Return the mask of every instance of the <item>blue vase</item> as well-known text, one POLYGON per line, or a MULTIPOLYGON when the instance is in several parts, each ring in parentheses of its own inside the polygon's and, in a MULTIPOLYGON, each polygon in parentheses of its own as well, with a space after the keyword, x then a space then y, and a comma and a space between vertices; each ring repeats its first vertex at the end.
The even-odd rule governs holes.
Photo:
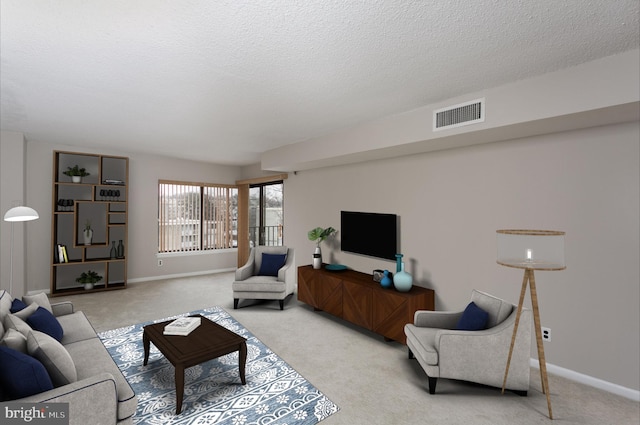
POLYGON ((404 270, 404 261, 401 264, 401 271, 396 273, 393 278, 393 282, 396 289, 400 292, 406 292, 410 291, 412 287, 412 283, 413 279, 411 275, 404 270))
POLYGON ((384 270, 384 275, 380 283, 383 288, 390 288, 392 285, 392 280, 389 276, 389 272, 388 270, 384 270))
POLYGON ((402 268, 402 262, 403 254, 395 254, 396 260, 396 273, 400 272, 402 268))

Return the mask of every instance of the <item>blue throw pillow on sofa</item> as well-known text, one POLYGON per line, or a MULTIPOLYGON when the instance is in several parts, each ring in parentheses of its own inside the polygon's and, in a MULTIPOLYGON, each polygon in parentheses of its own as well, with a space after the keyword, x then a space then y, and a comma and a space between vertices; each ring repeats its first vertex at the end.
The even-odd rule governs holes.
POLYGON ((63 330, 59 322, 53 314, 43 307, 38 307, 37 310, 26 319, 27 324, 33 329, 47 334, 58 341, 61 341, 63 336, 63 330))
POLYGON ((472 331, 481 330, 485 329, 488 319, 488 313, 483 310, 479 307, 472 301, 465 309, 463 313, 456 326, 456 330, 463 330, 472 331))
POLYGON ((286 260, 286 254, 273 254, 263 253, 261 265, 258 275, 265 276, 275 276, 277 277, 279 269, 285 264, 286 260))
POLYGON ((42 363, 30 356, 4 346, 0 346, 0 387, 2 387, 2 393, 5 400, 13 400, 47 391, 54 387, 48 373, 42 363))
POLYGON ((10 311, 12 314, 22 310, 28 306, 21 300, 17 298, 14 298, 11 305, 10 311))

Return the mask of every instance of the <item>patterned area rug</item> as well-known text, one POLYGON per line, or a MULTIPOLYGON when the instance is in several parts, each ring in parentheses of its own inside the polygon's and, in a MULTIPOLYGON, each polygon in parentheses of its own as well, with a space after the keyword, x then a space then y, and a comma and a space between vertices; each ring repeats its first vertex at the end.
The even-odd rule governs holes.
MULTIPOLYGON (((175 395, 174 368, 155 347, 152 342, 148 366, 143 366, 142 328, 146 323, 126 327, 100 333, 100 338, 138 396, 138 406, 134 419, 134 424, 165 424, 267 425, 315 424, 337 412, 339 408, 303 377, 219 306, 183 314, 201 314, 247 339, 246 385, 241 385, 238 370, 238 352, 232 353, 185 370, 184 400, 181 414, 175 415, 176 400, 175 395)), ((156 322, 173 319, 169 317, 156 322)))

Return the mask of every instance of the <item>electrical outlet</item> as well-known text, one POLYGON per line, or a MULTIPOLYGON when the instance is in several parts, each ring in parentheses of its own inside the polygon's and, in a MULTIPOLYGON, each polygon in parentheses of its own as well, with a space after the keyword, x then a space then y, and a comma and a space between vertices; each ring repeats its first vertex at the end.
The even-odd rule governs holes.
POLYGON ((542 337, 543 341, 550 342, 551 342, 551 329, 546 327, 541 327, 542 333, 542 337))
POLYGON ((162 259, 158 259, 158 267, 164 266, 163 265, 163 261, 162 259))

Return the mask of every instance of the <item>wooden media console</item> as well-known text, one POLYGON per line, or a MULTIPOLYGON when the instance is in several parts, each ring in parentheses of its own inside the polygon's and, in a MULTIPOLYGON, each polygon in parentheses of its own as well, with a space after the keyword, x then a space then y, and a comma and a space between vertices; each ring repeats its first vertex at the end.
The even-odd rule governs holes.
POLYGON ((413 323, 415 310, 434 310, 434 302, 435 294, 433 290, 414 285, 410 291, 403 293, 392 288, 384 290, 378 282, 373 281, 373 275, 350 270, 338 271, 328 271, 323 268, 314 270, 311 265, 298 267, 298 299, 318 310, 323 311, 381 335, 387 339, 405 343, 404 325, 408 323, 413 323))

